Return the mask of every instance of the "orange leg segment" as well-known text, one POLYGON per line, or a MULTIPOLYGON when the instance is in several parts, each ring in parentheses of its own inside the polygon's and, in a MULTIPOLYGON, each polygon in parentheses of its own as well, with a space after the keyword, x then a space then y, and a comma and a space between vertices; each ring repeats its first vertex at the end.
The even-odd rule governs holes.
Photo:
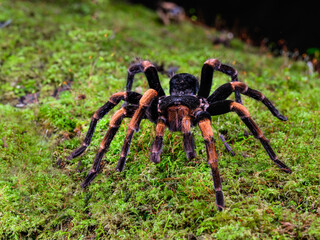
POLYGON ((153 99, 157 97, 157 91, 153 89, 148 89, 150 90, 146 91, 142 97, 139 102, 139 107, 134 114, 129 124, 126 137, 121 151, 121 155, 117 165, 116 170, 120 172, 123 171, 126 162, 126 158, 128 154, 130 147, 131 142, 134 132, 138 131, 140 123, 147 109, 151 104, 153 100, 153 99))
POLYGON ((205 142, 207 154, 208 159, 207 160, 209 165, 210 165, 212 172, 213 181, 215 190, 216 199, 216 203, 218 207, 219 211, 221 211, 224 207, 224 198, 222 190, 221 180, 218 168, 218 158, 215 147, 212 128, 210 119, 205 118, 201 120, 200 120, 198 124, 205 142))

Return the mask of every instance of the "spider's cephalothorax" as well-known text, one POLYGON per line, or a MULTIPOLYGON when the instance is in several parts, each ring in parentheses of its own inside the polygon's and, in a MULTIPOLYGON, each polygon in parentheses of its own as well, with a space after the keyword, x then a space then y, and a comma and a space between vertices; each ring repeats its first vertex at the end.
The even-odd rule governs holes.
POLYGON ((199 84, 197 78, 190 74, 186 73, 181 73, 173 76, 170 80, 170 95, 176 95, 180 96, 189 95, 196 95, 199 89, 199 84))
POLYGON ((134 132, 138 131, 141 120, 147 119, 156 124, 156 137, 151 146, 150 160, 156 163, 160 162, 164 134, 166 126, 169 130, 182 132, 184 149, 189 160, 195 157, 195 146, 190 127, 198 126, 203 136, 207 152, 207 160, 212 173, 218 209, 221 210, 225 207, 220 176, 218 168, 218 159, 214 143, 213 132, 211 126, 211 116, 225 114, 229 112, 235 112, 254 135, 261 143, 272 161, 283 171, 291 174, 291 169, 278 159, 268 140, 250 116, 248 111, 242 104, 240 93, 262 102, 274 116, 281 120, 287 120, 261 92, 251 89, 245 84, 238 81, 237 72, 234 68, 221 63, 215 59, 208 59, 202 67, 200 85, 197 78, 187 73, 176 74, 170 80, 170 95, 166 96, 161 86, 156 68, 148 61, 142 61, 133 65, 128 69, 127 88, 126 92, 119 92, 112 95, 107 102, 94 113, 86 136, 81 146, 71 153, 67 160, 75 158, 84 152, 90 143, 97 123, 100 119, 122 100, 126 102, 113 116, 110 121, 109 128, 102 142, 94 160, 92 167, 81 187, 87 187, 102 168, 102 157, 107 151, 124 117, 131 118, 116 169, 121 172, 124 167, 134 132), (131 90, 135 74, 143 71, 148 81, 150 89, 142 95, 131 90), (210 95, 213 74, 215 70, 231 76, 231 82, 221 85, 210 95), (235 93, 236 101, 226 100, 233 92, 235 93))

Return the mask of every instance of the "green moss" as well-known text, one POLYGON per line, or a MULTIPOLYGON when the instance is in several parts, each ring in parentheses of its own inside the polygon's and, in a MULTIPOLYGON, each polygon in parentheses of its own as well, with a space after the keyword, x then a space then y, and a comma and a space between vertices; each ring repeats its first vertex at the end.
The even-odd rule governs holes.
MULTIPOLYGON (((89 238, 126 239, 310 239, 319 239, 319 162, 320 156, 319 119, 319 102, 320 88, 318 75, 309 75, 305 63, 261 54, 258 50, 237 40, 233 41, 230 48, 212 45, 208 39, 217 33, 214 29, 204 29, 186 22, 179 25, 161 26, 155 13, 140 6, 104 0, 92 1, 4 1, 0 3, 2 12, 0 21, 12 18, 12 24, 0 30, 0 137, 0 239, 85 239, 89 238), (88 128, 92 114, 107 101, 111 94, 125 89, 127 68, 136 57, 147 59, 159 64, 164 63, 165 68, 172 66, 179 67, 179 72, 188 72, 199 77, 203 62, 209 58, 216 58, 237 68, 241 81, 248 83, 251 88, 261 90, 289 120, 283 123, 274 118, 262 104, 243 96, 245 105, 272 145, 280 158, 293 169, 293 174, 288 175, 280 171, 269 159, 261 144, 251 136, 244 136, 245 126, 235 114, 212 117, 212 123, 220 159, 219 165, 223 181, 226 208, 222 213, 217 210, 210 171, 205 161, 207 155, 199 129, 194 128, 197 158, 188 162, 182 147, 182 137, 176 133, 165 132, 164 146, 160 164, 156 165, 149 161, 149 149, 155 135, 154 125, 144 120, 139 132, 135 134, 124 172, 118 174, 115 170, 129 120, 124 120, 104 159, 106 163, 103 170, 85 191, 80 186, 88 171, 111 118, 117 107, 99 122, 91 143, 85 155, 81 156, 81 172, 77 171, 77 159, 67 163, 65 158, 80 144, 88 128), (40 93, 39 101, 21 110, 13 107, 19 97, 28 93, 40 93), (222 131, 236 153, 234 157, 226 152, 218 136, 222 131), (57 99, 52 97, 54 90, 68 82, 72 81, 71 90, 62 92, 57 99), (58 159, 62 160, 62 167, 57 165, 58 159)), ((137 75, 133 88, 143 92, 149 88, 143 75, 137 75)), ((229 81, 228 77, 220 73, 215 73, 213 88, 229 81)), ((159 75, 166 93, 169 87, 167 76, 159 75)))

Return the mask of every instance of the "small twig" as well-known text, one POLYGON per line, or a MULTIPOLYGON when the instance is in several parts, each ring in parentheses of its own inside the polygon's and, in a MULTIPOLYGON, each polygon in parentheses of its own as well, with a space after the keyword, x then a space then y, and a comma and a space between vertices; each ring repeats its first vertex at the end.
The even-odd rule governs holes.
POLYGON ((3 146, 4 148, 8 148, 8 146, 6 142, 5 141, 5 137, 2 138, 3 146))
POLYGON ((10 19, 4 22, 0 22, 0 28, 2 28, 6 27, 11 24, 12 20, 13 19, 10 19))
POLYGON ((226 141, 223 135, 222 134, 218 135, 220 136, 220 138, 222 141, 227 151, 231 153, 232 156, 235 156, 235 154, 231 147, 230 146, 226 141))

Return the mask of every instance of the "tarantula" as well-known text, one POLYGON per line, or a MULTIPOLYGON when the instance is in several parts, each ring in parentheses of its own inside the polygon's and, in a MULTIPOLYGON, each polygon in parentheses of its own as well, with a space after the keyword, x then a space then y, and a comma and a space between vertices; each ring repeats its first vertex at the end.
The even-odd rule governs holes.
POLYGON ((98 152, 95 157, 92 168, 82 184, 83 188, 87 187, 99 172, 103 165, 101 161, 103 156, 107 151, 124 117, 131 118, 116 169, 119 172, 123 171, 133 135, 138 130, 142 119, 147 119, 156 124, 156 136, 151 146, 150 160, 155 163, 159 163, 162 150, 164 133, 166 127, 171 131, 180 131, 183 135, 184 149, 189 160, 195 157, 195 147, 191 127, 198 125, 203 136, 207 154, 207 160, 212 172, 217 208, 221 211, 225 205, 218 165, 218 161, 211 124, 211 116, 235 112, 250 130, 255 138, 259 139, 270 158, 281 170, 291 174, 291 169, 278 159, 269 142, 250 116, 248 111, 241 103, 241 93, 262 102, 274 116, 283 121, 287 120, 261 92, 250 88, 244 83, 238 81, 237 71, 230 66, 226 65, 215 59, 208 59, 202 67, 200 85, 196 77, 187 73, 174 74, 170 80, 170 95, 166 96, 160 83, 157 70, 150 61, 142 61, 132 65, 128 70, 126 91, 113 94, 105 104, 94 113, 86 136, 81 146, 71 153, 67 159, 70 160, 82 154, 90 144, 97 122, 123 99, 124 105, 111 118, 108 130, 100 145, 98 152), (141 72, 145 74, 150 88, 142 95, 131 90, 135 74, 141 72), (231 77, 231 82, 221 85, 210 95, 214 70, 224 73, 231 77), (234 91, 236 95, 236 101, 226 100, 234 91))

